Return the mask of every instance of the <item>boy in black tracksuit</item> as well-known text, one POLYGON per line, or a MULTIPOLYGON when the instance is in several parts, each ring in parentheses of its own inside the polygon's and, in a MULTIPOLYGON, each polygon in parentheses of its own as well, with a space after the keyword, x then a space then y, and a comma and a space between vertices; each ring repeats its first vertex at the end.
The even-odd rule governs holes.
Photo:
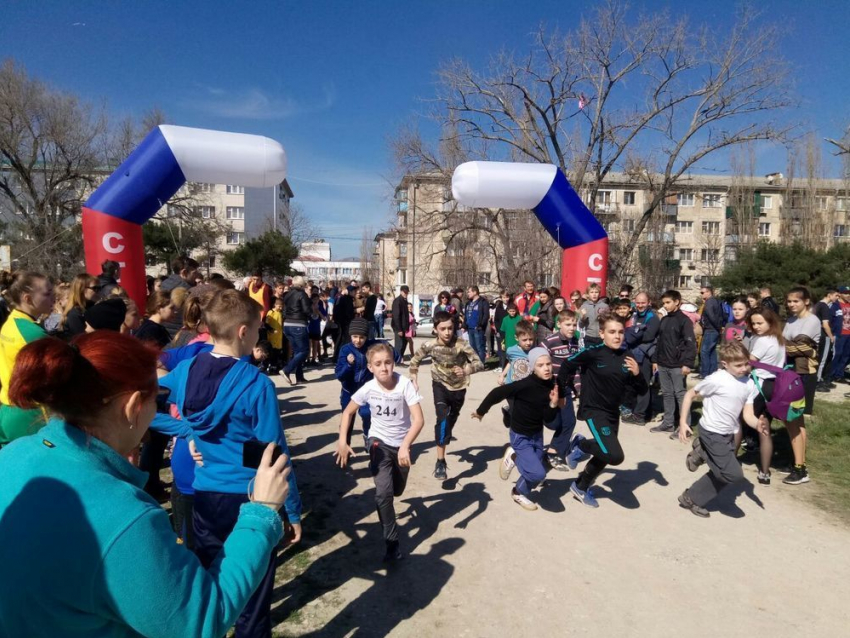
POLYGON ((579 418, 586 421, 594 438, 580 441, 578 449, 593 456, 570 488, 573 495, 584 504, 593 507, 599 507, 589 488, 607 465, 620 465, 624 459, 624 453, 618 439, 620 407, 627 386, 632 386, 639 395, 646 390, 646 381, 640 374, 640 368, 629 350, 620 350, 624 337, 624 324, 620 318, 610 315, 599 320, 603 343, 587 347, 563 363, 558 374, 558 383, 561 394, 565 395, 565 388, 575 373, 580 370, 582 381, 580 397, 579 418))
POLYGON ((679 291, 669 290, 662 295, 662 304, 667 313, 659 325, 655 351, 652 357, 653 371, 657 371, 663 396, 664 408, 662 423, 658 426, 651 428, 650 432, 664 432, 671 433, 671 438, 675 438, 676 434, 677 413, 681 408, 685 393, 687 377, 691 370, 696 356, 696 344, 692 321, 678 309, 682 303, 679 291))

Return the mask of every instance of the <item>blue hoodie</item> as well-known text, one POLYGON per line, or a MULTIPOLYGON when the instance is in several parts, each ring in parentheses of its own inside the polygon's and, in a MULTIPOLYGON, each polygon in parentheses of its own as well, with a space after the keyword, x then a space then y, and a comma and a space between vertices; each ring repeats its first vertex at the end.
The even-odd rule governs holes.
MULTIPOLYGON (((220 385, 214 401, 204 409, 185 417, 184 405, 189 374, 195 359, 182 361, 170 374, 159 379, 159 386, 172 392, 167 400, 176 405, 184 420, 178 421, 167 415, 158 414, 151 427, 167 434, 193 438, 205 462, 195 470, 194 490, 199 491, 247 494, 249 482, 256 476, 256 470, 242 466, 243 445, 247 440, 255 439, 279 444, 285 454, 290 455, 280 418, 280 411, 274 383, 254 366, 244 360, 237 361, 225 376, 220 385)), ((300 523, 302 508, 294 471, 289 474, 289 494, 284 506, 290 523, 300 523)))
MULTIPOLYGON (((341 382, 343 391, 353 394, 374 377, 367 365, 366 353, 371 346, 377 343, 388 343, 384 340, 367 340, 360 349, 356 348, 353 343, 349 342, 342 347, 335 368, 335 376, 341 382), (348 363, 347 358, 351 354, 356 358, 353 364, 348 363)), ((400 363, 402 359, 397 350, 393 349, 395 362, 400 363)))

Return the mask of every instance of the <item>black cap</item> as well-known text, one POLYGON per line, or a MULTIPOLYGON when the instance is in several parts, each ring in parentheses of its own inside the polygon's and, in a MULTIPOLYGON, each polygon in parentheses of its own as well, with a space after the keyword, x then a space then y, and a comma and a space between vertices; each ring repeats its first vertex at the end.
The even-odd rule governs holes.
POLYGON ((102 329, 115 331, 119 331, 125 319, 126 313, 126 303, 120 298, 115 297, 99 302, 87 310, 84 315, 85 322, 95 330, 102 329))

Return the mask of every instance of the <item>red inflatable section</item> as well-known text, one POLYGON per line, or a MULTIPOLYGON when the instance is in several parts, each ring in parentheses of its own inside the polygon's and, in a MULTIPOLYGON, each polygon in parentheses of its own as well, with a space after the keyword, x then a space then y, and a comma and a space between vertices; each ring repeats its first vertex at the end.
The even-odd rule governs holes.
POLYGON ((119 262, 121 269, 120 284, 126 291, 129 297, 135 301, 141 313, 144 312, 147 296, 145 276, 145 258, 141 226, 88 208, 82 207, 82 223, 87 273, 101 273, 101 264, 106 260, 113 260, 119 262))
POLYGON ((566 298, 574 290, 585 291, 588 285, 592 283, 598 283, 601 287, 604 296, 608 276, 608 247, 609 241, 607 237, 578 246, 565 249, 563 253, 561 280, 561 292, 566 298))

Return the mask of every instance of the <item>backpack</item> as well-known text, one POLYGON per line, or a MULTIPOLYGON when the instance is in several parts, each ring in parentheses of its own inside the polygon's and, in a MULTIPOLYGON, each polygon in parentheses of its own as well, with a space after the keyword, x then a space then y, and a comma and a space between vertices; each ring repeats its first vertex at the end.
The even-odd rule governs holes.
MULTIPOLYGON (((756 361, 752 361, 751 366, 775 374, 775 379, 772 397, 766 401, 767 410, 773 417, 785 422, 792 421, 802 416, 805 408, 805 390, 800 375, 792 370, 773 366, 756 361)), ((764 396, 760 382, 756 375, 751 375, 760 393, 764 396)))

